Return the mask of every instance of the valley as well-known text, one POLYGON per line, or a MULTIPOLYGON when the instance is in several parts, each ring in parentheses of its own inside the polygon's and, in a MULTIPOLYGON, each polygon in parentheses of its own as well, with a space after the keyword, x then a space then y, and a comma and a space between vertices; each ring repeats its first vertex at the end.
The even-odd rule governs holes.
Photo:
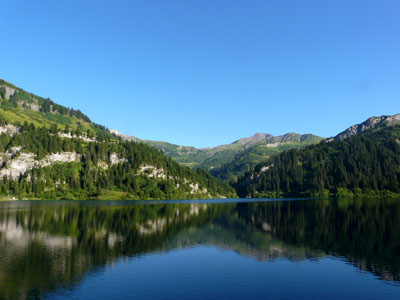
POLYGON ((400 115, 372 117, 362 123, 354 125, 333 137, 327 139, 311 134, 290 133, 278 136, 258 132, 251 137, 239 139, 230 144, 207 148, 198 148, 140 139, 94 123, 79 110, 67 108, 52 101, 32 94, 5 81, 0 79, 0 197, 18 199, 177 199, 243 197, 259 198, 270 197, 322 197, 395 196, 400 193, 400 115))

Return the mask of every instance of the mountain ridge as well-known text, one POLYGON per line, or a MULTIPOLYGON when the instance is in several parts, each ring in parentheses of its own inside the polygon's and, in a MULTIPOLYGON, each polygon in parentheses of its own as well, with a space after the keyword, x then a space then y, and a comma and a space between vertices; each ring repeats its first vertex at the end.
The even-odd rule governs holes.
POLYGON ((207 170, 214 176, 220 179, 227 180, 235 180, 238 176, 243 174, 258 163, 286 149, 302 147, 311 144, 317 143, 324 139, 324 138, 311 134, 307 134, 289 133, 277 136, 267 133, 256 133, 252 136, 239 139, 229 144, 218 145, 214 147, 198 148, 190 146, 183 146, 165 142, 142 140, 133 136, 122 134, 116 130, 110 129, 110 132, 118 136, 123 139, 148 144, 162 151, 176 161, 181 164, 195 169, 200 168, 207 170), (240 160, 241 164, 236 164, 236 160, 240 160), (228 174, 227 169, 234 170, 228 174))
POLYGON ((258 165, 241 177, 235 185, 239 196, 244 197, 327 197, 331 196, 344 197, 373 197, 384 196, 391 197, 400 195, 400 122, 398 122, 398 115, 369 118, 363 126, 357 126, 349 128, 360 128, 359 132, 340 139, 308 146, 301 149, 293 149, 281 153, 258 165))
POLYGON ((144 139, 139 138, 128 134, 124 134, 115 129, 109 129, 109 132, 118 136, 125 140, 129 140, 146 143, 167 143, 179 147, 184 148, 188 148, 200 150, 206 150, 225 149, 233 146, 234 145, 252 145, 261 142, 285 142, 298 141, 302 142, 308 139, 316 137, 319 138, 324 139, 324 138, 310 133, 306 134, 301 134, 293 132, 286 133, 281 135, 275 136, 269 133, 256 133, 251 136, 238 139, 230 143, 207 147, 199 147, 185 145, 181 145, 172 143, 165 141, 160 141, 144 139))
POLYGON ((352 136, 360 134, 367 130, 372 129, 370 128, 375 128, 384 124, 388 125, 392 125, 400 123, 400 113, 393 115, 373 116, 368 118, 368 119, 361 123, 352 125, 332 138, 327 140, 343 140, 352 136))
POLYGON ((362 123, 351 126, 334 137, 327 139, 311 134, 300 134, 292 132, 277 136, 267 133, 256 133, 249 137, 241 138, 229 144, 205 148, 198 148, 136 138, 94 123, 79 110, 66 107, 26 91, 0 79, 0 198, 14 196, 29 198, 68 198, 75 199, 109 197, 120 197, 132 199, 169 199, 198 197, 202 198, 235 196, 235 190, 216 178, 228 181, 241 192, 241 196, 294 195, 296 190, 302 195, 313 193, 339 193, 337 189, 357 189, 366 186, 374 191, 384 189, 397 193, 400 188, 392 180, 400 176, 395 170, 398 158, 396 153, 399 142, 400 114, 371 117, 362 123), (261 189, 257 182, 244 191, 242 187, 255 182, 254 178, 265 178, 269 176, 267 181, 261 183, 261 189), (380 178, 369 169, 361 165, 369 163, 384 176, 380 178), (311 178, 313 182, 307 182, 309 189, 304 189, 303 180, 311 178), (360 172, 361 184, 352 169, 360 172), (382 158, 376 157, 380 152, 385 153, 382 158), (280 174, 274 173, 281 164, 280 174), (325 166, 331 174, 323 173, 325 166), (331 186, 335 179, 339 186, 331 186), (335 172, 342 174, 339 181, 335 172), (371 158, 365 163, 363 156, 371 158), (296 161, 297 155, 301 155, 301 160, 296 161), (270 186, 275 179, 277 186, 270 186), (356 147, 361 154, 354 153, 356 147), (269 185, 269 190, 261 190, 269 185), (307 173, 306 178, 298 179, 307 173), (192 170, 183 166, 190 166, 192 170))
POLYGON ((65 107, 52 101, 25 91, 3 80, 0 80, 0 199, 180 199, 237 197, 232 187, 216 179, 203 170, 191 170, 176 163, 156 148, 140 143, 125 141, 114 135, 104 126, 93 123, 88 117, 79 110, 65 107))

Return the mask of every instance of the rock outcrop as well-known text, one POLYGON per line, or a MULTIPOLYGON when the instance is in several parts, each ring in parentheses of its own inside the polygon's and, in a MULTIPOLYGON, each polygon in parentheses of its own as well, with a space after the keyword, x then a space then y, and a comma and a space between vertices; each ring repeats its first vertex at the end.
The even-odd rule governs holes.
POLYGON ((13 179, 17 179, 26 172, 36 167, 44 167, 52 165, 58 162, 62 163, 73 162, 77 162, 81 160, 81 155, 74 152, 69 152, 53 153, 46 156, 41 160, 35 160, 35 154, 31 153, 20 152, 20 148, 13 148, 12 151, 0 154, 0 162, 1 166, 0 173, 0 178, 7 177, 13 179))
MULTIPOLYGON (((181 188, 181 184, 177 182, 177 178, 173 176, 166 175, 163 168, 157 168, 156 166, 148 165, 143 165, 139 167, 139 169, 137 175, 141 175, 146 176, 152 178, 171 180, 175 182, 177 188, 181 188)), ((199 184, 191 181, 185 178, 183 178, 183 184, 190 188, 190 194, 194 195, 195 194, 204 194, 208 196, 208 197, 212 197, 211 196, 208 192, 207 188, 203 187, 204 188, 200 188, 199 184)))
POLYGON ((20 128, 12 124, 5 124, 7 125, 0 126, 0 134, 4 133, 8 135, 13 136, 19 133, 20 132, 20 128))
POLYGON ((109 132, 117 136, 118 137, 122 138, 123 140, 136 142, 140 142, 141 140, 139 138, 125 134, 121 134, 118 130, 110 129, 109 128, 109 132))
POLYGON ((343 140, 348 138, 354 135, 360 134, 367 130, 384 124, 391 125, 395 124, 400 123, 400 114, 395 114, 397 115, 387 116, 371 117, 362 123, 354 125, 345 130, 329 140, 343 140))
POLYGON ((87 142, 96 142, 98 141, 94 138, 91 138, 87 136, 83 135, 78 136, 74 134, 73 136, 70 132, 67 133, 63 132, 59 132, 58 135, 59 137, 64 138, 70 138, 68 139, 77 138, 87 142))
POLYGON ((10 97, 11 97, 15 94, 16 90, 16 89, 3 85, 0 85, 0 88, 4 88, 5 92, 5 96, 4 94, 5 99, 10 99, 10 97))
POLYGON ((111 165, 113 165, 121 163, 127 162, 127 159, 125 158, 121 158, 116 154, 118 153, 111 153, 109 158, 111 163, 111 165))

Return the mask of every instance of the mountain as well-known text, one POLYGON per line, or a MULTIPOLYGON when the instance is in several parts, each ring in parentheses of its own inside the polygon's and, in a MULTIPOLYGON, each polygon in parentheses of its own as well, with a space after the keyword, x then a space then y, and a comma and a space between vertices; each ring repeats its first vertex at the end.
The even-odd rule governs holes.
POLYGON ((220 179, 227 180, 232 180, 248 171, 253 167, 262 161, 267 160, 270 156, 275 155, 287 149, 303 147, 323 140, 323 138, 310 134, 301 135, 294 133, 290 133, 279 136, 272 136, 271 134, 257 133, 250 137, 237 140, 230 144, 213 147, 199 149, 194 147, 177 145, 165 142, 142 140, 138 138, 120 133, 115 130, 110 130, 110 132, 125 140, 141 142, 152 146, 160 150, 177 162, 181 164, 195 169, 199 168, 207 170, 214 176, 220 179))
POLYGON ((89 117, 84 114, 79 110, 71 109, 55 103, 48 98, 46 99, 27 92, 20 88, 10 83, 0 79, 0 115, 11 124, 23 124, 25 121, 32 124, 37 127, 44 127, 49 128, 56 125, 60 130, 66 128, 70 131, 76 130, 86 135, 92 136, 97 135, 99 138, 112 137, 112 136, 105 127, 92 122, 89 117))
POLYGON ((202 149, 198 149, 194 147, 188 146, 183 146, 161 141, 157 141, 145 140, 129 135, 120 133, 117 130, 111 129, 109 131, 116 136, 124 140, 128 141, 132 141, 139 142, 149 145, 158 149, 162 151, 166 155, 170 157, 175 161, 183 165, 191 168, 198 167, 203 160, 207 158, 207 152, 202 149))
POLYGON ((286 197, 317 196, 326 196, 333 195, 346 197, 359 196, 376 196, 380 195, 391 196, 400 194, 400 124, 396 123, 399 115, 368 119, 362 124, 350 128, 362 128, 355 132, 362 132, 342 140, 340 139, 308 146, 302 149, 293 149, 280 154, 259 165, 239 179, 235 186, 240 197, 271 197, 282 196, 286 197), (365 129, 368 125, 370 129, 365 129))
POLYGON ((79 110, 69 109, 50 100, 29 93, 1 79, 0 84, 0 198, 49 199, 163 199, 231 197, 236 195, 233 189, 228 185, 219 181, 203 170, 194 171, 180 165, 164 155, 161 151, 147 145, 130 141, 125 141, 112 134, 103 126, 95 124, 79 110))
POLYGON ((360 124, 357 124, 350 127, 345 130, 329 140, 343 140, 351 136, 363 133, 364 131, 380 126, 384 124, 389 125, 393 125, 399 123, 400 123, 400 114, 395 114, 397 115, 391 115, 387 116, 387 115, 376 117, 371 117, 369 118, 365 121, 360 124))
POLYGON ((320 142, 323 138, 310 134, 301 135, 294 133, 290 133, 280 136, 273 136, 269 134, 256 134, 249 138, 241 139, 231 145, 237 144, 242 145, 239 151, 235 152, 227 152, 231 155, 225 156, 226 150, 211 157, 204 161, 201 165, 201 167, 211 172, 212 175, 220 179, 231 181, 235 181, 238 177, 243 175, 254 167, 259 163, 266 160, 271 157, 289 149, 300 148, 320 142))

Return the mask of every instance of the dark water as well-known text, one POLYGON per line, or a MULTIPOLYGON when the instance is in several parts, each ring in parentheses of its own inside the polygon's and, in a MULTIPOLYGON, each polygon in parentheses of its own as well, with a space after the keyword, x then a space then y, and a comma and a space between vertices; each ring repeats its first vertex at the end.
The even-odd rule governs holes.
POLYGON ((0 202, 0 299, 46 298, 51 299, 116 299, 159 298, 166 299, 189 298, 201 299, 208 298, 331 299, 400 299, 400 200, 313 200, 264 202, 226 201, 219 203, 197 201, 184 203, 172 202, 139 204, 135 202, 0 202))

